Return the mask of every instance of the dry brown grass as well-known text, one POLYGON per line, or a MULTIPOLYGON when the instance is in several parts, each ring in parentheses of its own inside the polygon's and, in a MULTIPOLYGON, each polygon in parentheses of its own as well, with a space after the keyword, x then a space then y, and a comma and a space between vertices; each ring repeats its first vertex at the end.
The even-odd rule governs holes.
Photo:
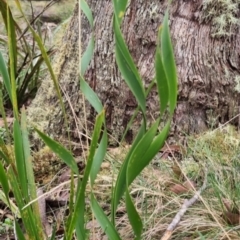
MULTIPOLYGON (((144 231, 142 238, 146 240, 161 239, 168 226, 181 208, 185 199, 190 199, 201 186, 204 179, 204 174, 207 174, 207 187, 202 193, 201 197, 187 211, 173 232, 171 239, 181 240, 198 239, 240 239, 240 228, 237 223, 230 225, 223 216, 227 210, 223 203, 223 199, 228 199, 231 204, 239 202, 240 192, 236 185, 234 189, 229 189, 229 183, 240 176, 240 173, 235 171, 236 167, 236 158, 239 151, 239 134, 232 126, 228 126, 223 129, 205 133, 201 135, 188 138, 188 147, 185 149, 187 153, 177 160, 171 154, 165 159, 160 159, 160 156, 156 157, 153 161, 134 182, 131 187, 131 192, 138 210, 144 223, 144 231), (177 193, 173 192, 172 187, 178 184, 182 184, 186 181, 186 177, 195 182, 195 190, 192 189, 188 191, 177 193), (185 177, 175 174, 172 167, 176 164, 176 160, 179 165, 180 169, 185 177)), ((106 213, 110 214, 111 191, 112 181, 116 180, 117 172, 126 152, 125 149, 118 148, 110 151, 105 166, 101 171, 96 182, 95 191, 99 201, 106 213)), ((134 239, 132 229, 129 223, 123 200, 119 206, 117 213, 117 226, 123 240, 124 239, 134 239)), ((97 224, 91 224, 91 232, 96 234, 91 235, 90 239, 105 239, 104 235, 97 224)))

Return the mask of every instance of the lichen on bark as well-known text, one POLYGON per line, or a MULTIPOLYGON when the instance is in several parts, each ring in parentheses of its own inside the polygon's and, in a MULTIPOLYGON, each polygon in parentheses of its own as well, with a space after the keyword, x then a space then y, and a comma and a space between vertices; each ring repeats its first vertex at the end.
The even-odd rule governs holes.
POLYGON ((201 9, 200 22, 210 23, 212 27, 211 32, 212 36, 217 37, 228 37, 235 33, 236 28, 237 28, 240 23, 239 16, 239 9, 240 1, 238 0, 203 0, 202 2, 201 9))

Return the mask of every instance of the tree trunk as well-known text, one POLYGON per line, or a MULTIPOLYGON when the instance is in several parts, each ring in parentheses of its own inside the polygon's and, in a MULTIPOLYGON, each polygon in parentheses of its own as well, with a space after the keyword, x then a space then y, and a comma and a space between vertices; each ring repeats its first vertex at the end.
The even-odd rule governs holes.
MULTIPOLYGON (((170 11, 170 29, 175 52, 179 83, 179 90, 178 103, 172 127, 173 133, 185 133, 200 132, 210 127, 215 127, 230 120, 239 113, 240 71, 240 38, 239 25, 235 24, 224 17, 225 8, 224 4, 215 5, 204 1, 190 1, 180 0, 173 1, 170 11), (227 22, 219 26, 221 18, 227 22), (215 10, 215 15, 211 15, 211 8, 215 10)), ((96 92, 102 101, 107 107, 106 113, 108 130, 112 137, 110 143, 115 144, 120 139, 137 104, 127 87, 118 70, 114 55, 114 45, 112 29, 112 19, 113 9, 111 0, 102 1, 88 0, 88 4, 92 9, 95 21, 95 54, 85 78, 96 92)), ((128 7, 122 27, 125 39, 146 87, 154 76, 154 55, 156 47, 156 39, 158 28, 162 21, 168 1, 151 0, 151 1, 131 0, 128 7)), ((79 88, 78 65, 79 52, 78 37, 78 11, 76 6, 73 18, 65 35, 61 46, 55 58, 54 68, 62 89, 66 93, 65 102, 72 140, 79 142, 78 129, 84 134, 84 111, 82 98, 79 88), (78 125, 77 129, 76 118, 78 125)), ((42 84, 36 97, 28 110, 31 121, 37 123, 45 132, 58 139, 65 138, 66 134, 62 112, 55 94, 50 76, 42 84)), ((148 115, 150 120, 159 115, 158 97, 154 89, 148 97, 148 115)), ((87 20, 83 16, 82 21, 82 32, 83 48, 88 43, 90 32, 87 20)), ((127 142, 131 142, 139 127, 141 116, 138 116, 126 137, 127 142)), ((93 112, 91 108, 86 106, 87 120, 94 121, 93 112)), ((239 8, 231 12, 233 19, 239 17, 239 8)), ((235 118, 232 123, 239 125, 238 118, 235 118)), ((93 125, 89 124, 89 129, 93 125)))

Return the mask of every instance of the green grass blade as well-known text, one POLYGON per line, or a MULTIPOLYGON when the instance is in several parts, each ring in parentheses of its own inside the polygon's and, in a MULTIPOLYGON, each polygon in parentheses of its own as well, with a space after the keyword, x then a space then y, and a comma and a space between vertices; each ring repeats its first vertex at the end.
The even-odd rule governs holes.
MULTIPOLYGON (((169 130, 170 122, 168 122, 162 132, 156 137, 155 136, 158 127, 159 121, 158 119, 143 137, 134 150, 128 162, 128 165, 126 169, 127 172, 126 177, 127 186, 129 186, 133 181, 149 163, 158 152, 163 145, 166 139, 169 130)), ((128 187, 126 190, 126 205, 128 217, 132 227, 135 234, 135 239, 141 239, 141 235, 143 226, 141 219, 136 209, 129 193, 128 187)))
POLYGON ((20 210, 24 207, 25 204, 24 201, 22 194, 20 190, 19 183, 18 185, 18 180, 15 174, 15 172, 12 167, 11 165, 8 171, 7 176, 7 177, 10 184, 12 190, 14 194, 14 197, 20 210))
MULTIPOLYGON (((75 197, 78 195, 78 190, 81 183, 80 179, 78 179, 78 183, 77 184, 78 188, 76 192, 74 178, 73 172, 71 172, 71 177, 70 190, 69 203, 68 208, 69 206, 69 212, 74 212, 75 197)), ((70 218, 71 214, 67 219, 65 226, 66 229, 68 229, 68 227, 71 221, 71 216, 70 218)))
POLYGON ((128 172, 129 170, 128 180, 129 186, 134 180, 141 172, 150 162, 159 151, 164 144, 169 132, 170 125, 170 121, 169 120, 159 135, 154 138, 151 144, 146 152, 142 156, 141 160, 139 162, 137 158, 133 158, 131 164, 129 164, 129 167, 128 172))
POLYGON ((101 227, 108 237, 108 239, 120 240, 121 239, 118 233, 113 225, 107 217, 100 206, 99 205, 92 192, 91 195, 91 206, 93 213, 101 227))
POLYGON ((128 162, 132 153, 139 142, 145 133, 145 126, 146 125, 142 124, 136 137, 120 169, 117 179, 112 195, 112 204, 111 208, 112 212, 112 222, 114 225, 115 221, 115 216, 116 210, 120 200, 124 193, 126 188, 126 174, 127 170, 128 162))
MULTIPOLYGON (((84 221, 85 201, 85 193, 86 187, 89 177, 93 162, 94 157, 98 144, 99 137, 101 132, 102 124, 103 126, 105 116, 105 112, 103 111, 97 116, 96 120, 92 137, 91 145, 90 146, 89 155, 87 160, 87 164, 85 168, 84 175, 82 180, 80 189, 77 194, 74 213, 72 214, 67 231, 65 239, 71 239, 73 232, 73 231, 75 227, 77 228, 84 229, 84 226, 83 227, 84 221), (80 226, 76 226, 77 222, 81 224, 80 226)), ((85 236, 85 232, 84 230, 82 232, 82 236, 85 236)))
MULTIPOLYGON (((122 143, 123 142, 128 131, 132 125, 133 122, 139 111, 139 105, 135 110, 131 118, 126 127, 120 142, 122 143)), ((145 93, 145 97, 147 97, 149 93, 155 84, 155 78, 154 78, 149 85, 145 93)))
POLYGON ((29 193, 31 197, 32 200, 36 198, 37 197, 35 181, 34 180, 34 176, 32 162, 30 151, 30 146, 28 138, 28 133, 26 123, 26 113, 24 107, 21 112, 21 128, 23 143, 23 150, 26 169, 29 188, 29 193))
POLYGON ((87 3, 85 0, 81 0, 80 6, 81 4, 81 9, 84 13, 88 20, 90 24, 91 28, 93 28, 93 17, 92 12, 87 3))
MULTIPOLYGON (((94 183, 95 179, 100 168, 102 162, 106 153, 108 139, 107 141, 107 135, 106 128, 103 133, 103 136, 100 143, 96 153, 94 157, 93 164, 90 175, 91 183, 92 184, 94 183)), ((80 76, 80 87, 85 97, 90 103, 97 112, 98 113, 100 113, 103 109, 102 103, 101 102, 96 94, 84 79, 80 76)))
POLYGON ((43 133, 39 130, 35 128, 35 130, 44 142, 52 151, 58 155, 60 159, 61 159, 67 164, 74 173, 78 175, 78 168, 75 160, 71 153, 72 152, 70 152, 60 144, 49 137, 43 133))
POLYGON ((103 106, 101 102, 96 94, 84 79, 80 76, 80 88, 83 93, 85 97, 97 112, 98 114, 103 110, 103 106))
POLYGON ((145 92, 143 86, 142 81, 136 67, 124 41, 118 22, 114 19, 114 28, 115 40, 116 48, 115 46, 116 59, 118 67, 122 75, 126 82, 136 99, 140 107, 145 119, 146 107, 146 103, 145 92))
POLYGON ((144 168, 146 159, 143 158, 143 156, 149 148, 156 134, 158 128, 159 122, 159 120, 157 120, 141 139, 135 148, 130 157, 126 170, 126 181, 127 185, 126 194, 126 205, 128 217, 131 224, 136 238, 134 239, 140 239, 141 237, 142 230, 143 226, 141 219, 133 203, 130 195, 128 189, 128 187, 135 178, 141 172, 137 171, 144 168))
POLYGON ((26 172, 24 156, 23 149, 23 145, 21 131, 19 122, 16 119, 14 122, 14 150, 16 163, 18 176, 19 177, 19 181, 24 198, 28 199, 28 184, 26 172))
MULTIPOLYGON (((81 76, 83 76, 90 62, 94 52, 94 40, 93 33, 90 39, 87 47, 82 57, 81 62, 81 76)), ((81 0, 81 8, 84 13, 86 16, 90 24, 92 31, 93 29, 93 16, 91 10, 85 0, 81 0)))
POLYGON ((160 113, 163 114, 166 109, 169 102, 169 90, 167 78, 165 72, 162 61, 159 47, 157 47, 155 58, 155 65, 156 79, 158 91, 159 98, 160 104, 160 113))
POLYGON ((114 13, 117 18, 118 23, 119 21, 119 25, 120 25, 124 15, 128 1, 129 0, 120 0, 122 1, 117 0, 113 0, 114 9, 114 13))
POLYGON ((86 71, 88 66, 91 61, 94 51, 94 40, 93 36, 92 36, 84 53, 81 60, 81 75, 83 76, 86 71))
MULTIPOLYGON (((26 173, 28 182, 29 194, 29 201, 30 201, 37 198, 37 193, 36 191, 37 187, 36 187, 34 175, 32 161, 32 157, 30 153, 30 146, 28 137, 28 133, 26 123, 26 113, 24 107, 21 112, 21 128, 23 143, 24 157, 26 169, 26 173)), ((32 209, 34 213, 33 215, 35 226, 36 226, 37 234, 39 237, 44 238, 44 234, 41 221, 38 203, 37 201, 32 204, 32 209)))
POLYGON ((11 84, 9 76, 7 69, 6 64, 4 60, 1 51, 0 54, 0 72, 3 78, 3 82, 8 94, 11 101, 12 102, 11 84))
POLYGON ((2 16, 3 21, 6 28, 7 30, 7 5, 6 1, 0 1, 0 9, 2 16))
POLYGON ((171 41, 169 28, 168 21, 168 11, 167 11, 164 17, 162 30, 161 37, 161 46, 162 60, 168 82, 169 90, 169 100, 170 114, 172 115, 175 109, 177 102, 177 78, 176 67, 174 58, 174 54, 171 41))
POLYGON ((141 219, 136 209, 135 208, 134 204, 132 200, 129 192, 127 187, 126 194, 126 206, 129 220, 134 232, 135 236, 134 240, 140 240, 141 238, 141 237, 143 226, 141 219))
MULTIPOLYGON (((75 226, 77 237, 78 240, 85 239, 86 239, 86 234, 84 217, 85 205, 85 201, 84 197, 80 197, 81 193, 81 183, 79 179, 78 185, 78 189, 76 195, 76 199, 80 199, 77 201, 78 205, 75 209, 79 208, 78 209, 78 216, 76 222, 76 226, 75 226)), ((76 215, 77 214, 73 214, 71 218, 71 220, 75 217, 76 215)), ((69 222, 71 223, 71 221, 69 222)))
POLYGON ((6 197, 7 203, 8 201, 9 206, 11 206, 11 204, 10 204, 8 195, 10 190, 9 188, 7 176, 5 172, 4 168, 1 162, 0 163, 0 180, 1 186, 3 190, 6 197))
MULTIPOLYGON (((7 120, 6 114, 3 102, 3 97, 2 90, 0 90, 0 113, 1 113, 4 124, 4 127, 6 131, 7 141, 10 142, 11 142, 11 134, 10 130, 11 130, 9 127, 7 120)), ((4 144, 3 140, 1 138, 0 141, 0 145, 1 147, 3 143, 4 144)))
POLYGON ((26 240, 26 238, 25 238, 23 233, 17 221, 15 219, 14 225, 15 223, 15 227, 17 238, 17 239, 22 240, 26 240))
POLYGON ((8 39, 10 59, 10 64, 12 68, 12 69, 9 70, 13 70, 14 75, 14 77, 17 71, 17 42, 15 30, 15 22, 12 15, 11 11, 9 7, 7 7, 7 25, 8 39), (11 59, 12 57, 12 61, 11 59))
POLYGON ((102 162, 103 161, 106 154, 107 148, 107 144, 108 142, 107 133, 105 129, 100 143, 96 152, 94 156, 93 163, 90 174, 91 184, 93 186, 95 180, 100 169, 102 162))
POLYGON ((56 238, 56 234, 57 228, 56 224, 53 228, 52 234, 49 240, 55 240, 56 238))
POLYGON ((133 152, 130 157, 130 159, 128 163, 127 174, 127 182, 130 184, 135 178, 135 177, 139 175, 139 169, 143 169, 146 166, 144 161, 146 160, 143 157, 144 155, 148 150, 152 143, 157 131, 159 123, 159 120, 157 120, 142 138, 141 140, 135 148, 133 152))
POLYGON ((9 7, 7 7, 7 23, 8 43, 9 54, 10 68, 10 72, 11 88, 11 92, 13 109, 14 115, 17 120, 18 116, 18 108, 17 97, 16 88, 17 90, 16 83, 16 78, 15 80, 17 69, 17 49, 16 36, 14 22, 12 15, 10 11, 9 7))
POLYGON ((28 196, 23 195, 23 192, 16 176, 15 177, 15 173, 12 168, 11 166, 7 174, 9 182, 19 209, 23 222, 26 232, 27 232, 30 239, 35 239, 37 235, 37 234, 34 221, 33 222, 33 218, 31 208, 23 209, 24 208, 26 199, 28 196))

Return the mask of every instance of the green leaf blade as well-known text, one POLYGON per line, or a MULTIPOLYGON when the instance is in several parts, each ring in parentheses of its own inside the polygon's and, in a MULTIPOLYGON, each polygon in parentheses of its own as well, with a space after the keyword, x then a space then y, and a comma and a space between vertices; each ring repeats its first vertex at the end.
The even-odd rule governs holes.
POLYGON ((163 129, 159 135, 155 137, 150 146, 146 152, 142 157, 142 161, 140 165, 135 164, 135 176, 131 174, 131 178, 129 178, 129 184, 131 184, 135 178, 137 173, 140 174, 141 172, 150 162, 163 146, 167 137, 169 132, 170 122, 168 122, 163 129))
POLYGON ((7 69, 6 64, 4 60, 1 51, 0 53, 0 72, 3 78, 3 82, 8 94, 11 101, 12 103, 12 99, 11 84, 10 79, 7 69))
POLYGON ((92 192, 91 197, 91 207, 93 211, 94 215, 96 218, 101 227, 108 237, 109 239, 120 240, 122 239, 120 237, 114 226, 107 217, 100 206, 99 205, 92 192))
POLYGON ((162 60, 165 71, 166 76, 167 76, 169 88, 169 102, 170 112, 172 115, 174 111, 177 103, 177 74, 173 49, 170 36, 170 32, 168 22, 169 16, 168 11, 167 11, 164 17, 162 30, 161 37, 161 46, 162 60))
POLYGON ((140 107, 145 119, 146 109, 146 105, 145 92, 143 86, 142 81, 136 67, 127 47, 124 41, 119 25, 117 21, 114 21, 114 30, 116 46, 115 48, 116 56, 116 60, 120 71, 124 79, 135 97, 140 107))
POLYGON ((131 225, 135 234, 135 240, 140 240, 141 238, 142 231, 143 227, 143 224, 139 215, 136 209, 132 200, 129 192, 127 188, 126 195, 126 205, 128 217, 131 225))
POLYGON ((112 221, 114 225, 115 219, 115 215, 117 207, 118 204, 126 189, 126 179, 128 162, 132 153, 144 134, 145 134, 145 124, 143 123, 140 128, 138 133, 133 143, 131 148, 128 153, 122 165, 118 175, 114 190, 113 189, 112 200, 112 207, 111 205, 112 213, 112 221))
POLYGON ((161 57, 160 51, 158 47, 157 48, 155 58, 155 63, 156 79, 158 91, 158 93, 160 104, 160 113, 163 114, 166 109, 169 102, 169 92, 168 81, 165 72, 161 57))
POLYGON ((0 182, 5 195, 7 200, 9 204, 10 207, 10 204, 8 195, 10 190, 8 182, 7 176, 5 172, 4 168, 1 162, 0 163, 0 182))
MULTIPOLYGON (((81 72, 81 76, 83 76, 92 58, 94 51, 94 38, 93 33, 90 39, 87 47, 83 55, 82 54, 81 63, 81 68, 80 66, 81 72)), ((93 16, 91 10, 85 0, 81 0, 81 5, 80 3, 81 8, 88 20, 90 24, 92 31, 93 29, 93 16)))
POLYGON ((17 238, 20 240, 26 240, 26 238, 25 238, 21 228, 16 220, 15 221, 15 226, 17 238))
POLYGON ((87 165, 86 165, 82 181, 80 186, 79 187, 76 199, 74 212, 71 218, 68 229, 66 237, 67 239, 71 239, 73 233, 74 227, 75 227, 77 222, 81 225, 77 226, 81 229, 81 235, 83 236, 85 235, 84 226, 84 220, 85 200, 85 192, 92 166, 94 157, 98 143, 98 141, 101 131, 102 126, 104 122, 105 112, 103 111, 97 116, 93 132, 92 139, 89 151, 89 155, 87 161, 87 165))
POLYGON ((93 185, 99 171, 101 166, 102 162, 103 161, 106 154, 107 148, 108 139, 107 138, 107 133, 105 129, 101 140, 101 141, 97 150, 94 156, 93 162, 90 174, 91 184, 92 185, 93 185))
POLYGON ((92 89, 86 81, 80 76, 80 88, 84 95, 86 99, 87 99, 97 112, 98 114, 103 110, 103 106, 97 95, 92 89))
POLYGON ((78 175, 78 168, 75 160, 71 153, 60 144, 49 137, 43 133, 39 130, 35 128, 35 130, 38 134, 40 137, 49 148, 55 153, 59 156, 59 158, 63 160, 70 168, 74 173, 78 175))
POLYGON ((128 0, 120 0, 122 1, 117 0, 113 0, 114 9, 114 13, 116 17, 118 22, 119 22, 120 25, 122 20, 127 6, 128 0))
POLYGON ((145 160, 143 157, 151 145, 152 142, 156 134, 159 122, 159 120, 157 120, 142 138, 134 150, 131 156, 128 164, 127 175, 127 180, 129 184, 139 175, 141 171, 144 167, 142 166, 146 166, 144 160, 145 160))
MULTIPOLYGON (((33 170, 32 159, 30 152, 30 143, 29 143, 26 119, 26 113, 24 107, 21 112, 21 128, 23 144, 23 148, 24 158, 26 169, 26 174, 28 182, 29 197, 29 201, 37 198, 37 188, 35 182, 34 174, 33 170)), ((33 217, 34 221, 36 227, 37 235, 40 236, 44 237, 44 233, 42 227, 38 202, 33 202, 32 207, 34 213, 32 217, 33 217)))
POLYGON ((25 161, 24 157, 23 148, 22 136, 19 122, 16 120, 15 119, 13 129, 14 127, 14 150, 16 163, 18 176, 20 184, 23 194, 23 196, 27 198, 28 196, 28 183, 26 174, 25 161))

